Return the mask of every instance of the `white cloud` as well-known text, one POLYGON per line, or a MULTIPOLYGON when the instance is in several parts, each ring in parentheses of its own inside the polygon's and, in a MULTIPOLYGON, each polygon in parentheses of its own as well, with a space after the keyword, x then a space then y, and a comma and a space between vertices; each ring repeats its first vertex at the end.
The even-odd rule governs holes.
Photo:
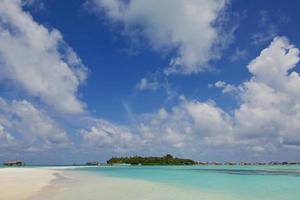
POLYGON ((271 143, 276 146, 279 145, 290 146, 300 145, 299 125, 300 121, 299 115, 300 77, 296 71, 291 71, 299 61, 299 50, 289 43, 286 37, 276 37, 268 48, 264 49, 259 56, 248 65, 248 69, 253 75, 251 80, 243 84, 244 91, 240 95, 243 102, 238 110, 235 111, 235 116, 241 133, 251 137, 254 135, 262 142, 271 143))
MULTIPOLYGON (((222 93, 226 94, 224 93, 234 94, 238 92, 240 91, 238 90, 242 89, 231 84, 229 84, 223 81, 217 81, 213 86, 217 88, 221 88, 222 89, 222 93)), ((210 84, 209 86, 211 86, 210 84)))
POLYGON ((146 78, 142 78, 139 83, 138 83, 136 87, 137 87, 138 90, 157 90, 159 87, 160 86, 158 82, 156 81, 158 80, 150 80, 146 78))
MULTIPOLYGON (((299 84, 298 80, 299 76, 295 71, 289 74, 289 70, 295 67, 295 66, 299 61, 299 50, 292 45, 290 45, 287 39, 280 37, 276 37, 272 42, 270 47, 265 49, 261 52, 260 56, 251 62, 248 66, 249 71, 253 74, 255 79, 259 82, 264 83, 273 88, 281 91, 286 89, 290 90, 291 89, 297 89, 298 84, 299 84), (292 87, 295 86, 296 88, 292 87), (292 88, 285 88, 290 87, 292 88)), ((299 91, 293 91, 297 93, 299 91)))
POLYGON ((219 57, 217 49, 222 45, 225 36, 228 42, 229 39, 222 29, 221 25, 217 23, 218 19, 222 14, 228 2, 227 0, 167 0, 163 1, 155 0, 150 1, 146 0, 132 0, 128 1, 114 0, 88 0, 94 8, 96 6, 100 12, 105 12, 109 19, 115 22, 120 22, 124 24, 126 31, 137 33, 137 32, 148 40, 153 49, 164 52, 166 50, 176 51, 176 55, 170 59, 170 67, 165 70, 166 74, 175 73, 181 73, 186 74, 197 73, 206 69, 210 61, 219 57))
POLYGON ((44 0, 22 0, 22 3, 25 5, 35 9, 36 10, 45 10, 45 5, 43 1, 44 0))
POLYGON ((92 119, 90 123, 92 124, 89 129, 85 129, 79 130, 83 141, 82 146, 85 149, 98 149, 102 151, 108 151, 120 153, 129 152, 129 151, 138 150, 141 144, 141 140, 138 135, 133 133, 130 129, 124 126, 119 125, 100 119, 92 119))
POLYGON ((300 149, 300 78, 299 74, 293 70, 299 60, 299 50, 289 43, 285 37, 276 37, 270 46, 263 50, 260 55, 247 66, 252 75, 251 79, 236 86, 220 81, 215 83, 215 87, 221 88, 224 93, 229 93, 235 96, 238 100, 236 109, 226 111, 222 109, 212 101, 189 100, 182 96, 177 104, 168 109, 162 108, 153 113, 144 114, 135 119, 132 125, 128 126, 117 125, 103 120, 94 120, 88 129, 81 130, 81 135, 83 139, 83 146, 93 148, 120 153, 163 152, 170 152, 198 157, 207 155, 219 156, 224 159, 228 154, 227 159, 232 159, 231 155, 236 159, 256 159, 252 156, 271 156, 275 153, 286 152, 292 149, 300 149))
POLYGON ((175 106, 168 112, 164 109, 160 109, 157 113, 145 116, 139 130, 149 138, 155 141, 150 141, 150 143, 157 143, 165 146, 169 145, 186 151, 196 149, 200 151, 203 148, 205 148, 205 144, 214 145, 222 143, 227 143, 230 138, 223 138, 223 133, 231 132, 230 119, 228 115, 220 109, 212 102, 204 102, 183 100, 179 105, 175 106))
MULTIPOLYGON (((10 148, 14 146, 15 142, 15 140, 12 136, 12 135, 8 133, 5 129, 5 127, 0 124, 0 150, 5 150, 10 148)), ((2 154, 4 153, 0 153, 0 155, 2 154)))
POLYGON ((35 22, 30 14, 22 10, 22 0, 0 0, 1 5, 0 10, 0 68, 1 78, 4 83, 7 79, 18 87, 23 89, 29 94, 33 96, 38 97, 45 103, 59 111, 69 113, 81 113, 84 109, 84 105, 77 97, 78 87, 86 78, 86 68, 76 54, 63 40, 61 33, 55 29, 49 30, 42 25, 35 22))
POLYGON ((149 90, 153 92, 159 90, 164 92, 166 96, 165 101, 165 103, 175 98, 177 98, 177 93, 176 89, 173 88, 169 81, 167 76, 165 76, 161 71, 157 71, 153 73, 148 73, 147 76, 141 79, 140 80, 136 85, 136 90, 140 92, 149 90))
POLYGON ((223 133, 231 132, 230 119, 228 115, 220 109, 215 106, 213 102, 202 102, 181 100, 182 102, 168 111, 163 108, 154 113, 142 115, 134 125, 128 127, 111 123, 107 121, 99 119, 93 119, 89 129, 82 129, 80 132, 83 139, 83 147, 86 149, 99 149, 102 151, 108 151, 116 153, 121 153, 162 152, 176 151, 187 152, 204 150, 209 145, 216 145, 227 144, 231 139, 228 135, 223 133))
POLYGON ((274 151, 282 147, 291 147, 300 146, 299 126, 300 122, 299 114, 300 76, 296 71, 292 71, 299 61, 299 50, 289 43, 288 39, 284 37, 276 37, 268 48, 264 49, 259 56, 255 59, 247 66, 252 76, 251 80, 245 82, 237 88, 239 88, 238 96, 241 102, 239 108, 233 111, 232 119, 234 122, 233 126, 235 134, 236 140, 241 143, 254 149, 258 149, 266 151, 274 151))
MULTIPOLYGON (((5 138, 4 142, 8 147, 12 145, 13 142, 16 147, 15 150, 20 149, 27 151, 37 151, 46 150, 59 147, 67 147, 70 143, 65 131, 51 118, 44 112, 39 110, 29 102, 25 100, 21 101, 16 101, 8 102, 1 98, 0 99, 0 138, 5 138)), ((2 143, 4 141, 1 139, 2 143)))

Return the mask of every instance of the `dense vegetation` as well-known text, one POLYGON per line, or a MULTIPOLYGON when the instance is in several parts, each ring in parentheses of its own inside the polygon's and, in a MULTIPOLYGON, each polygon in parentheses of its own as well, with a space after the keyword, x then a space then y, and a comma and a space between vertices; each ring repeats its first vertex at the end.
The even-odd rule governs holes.
POLYGON ((190 165, 195 164, 195 161, 194 161, 190 159, 185 159, 173 157, 172 155, 168 154, 162 157, 142 157, 138 156, 130 157, 114 157, 107 161, 108 164, 124 164, 139 165, 137 164, 146 165, 190 165))

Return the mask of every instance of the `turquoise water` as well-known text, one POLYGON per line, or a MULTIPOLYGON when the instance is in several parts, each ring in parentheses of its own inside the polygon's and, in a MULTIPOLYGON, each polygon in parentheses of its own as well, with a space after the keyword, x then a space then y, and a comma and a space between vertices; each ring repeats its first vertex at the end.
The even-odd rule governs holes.
POLYGON ((238 196, 242 199, 281 200, 296 200, 300 199, 300 166, 227 166, 145 166, 114 166, 111 167, 81 168, 76 170, 107 176, 144 180, 162 183, 179 187, 184 188, 184 187, 238 196))

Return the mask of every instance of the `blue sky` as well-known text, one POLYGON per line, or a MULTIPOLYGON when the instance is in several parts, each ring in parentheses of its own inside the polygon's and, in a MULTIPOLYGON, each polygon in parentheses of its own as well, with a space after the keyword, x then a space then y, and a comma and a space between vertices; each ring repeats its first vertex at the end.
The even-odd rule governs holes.
POLYGON ((284 1, 190 0, 163 1, 79 0, 70 1, 48 0, 0 0, 0 160, 20 158, 33 163, 57 163, 84 162, 90 159, 98 159, 104 161, 111 156, 136 155, 159 155, 167 153, 208 161, 277 160, 299 160, 300 138, 300 104, 299 51, 299 2, 295 0, 284 1))

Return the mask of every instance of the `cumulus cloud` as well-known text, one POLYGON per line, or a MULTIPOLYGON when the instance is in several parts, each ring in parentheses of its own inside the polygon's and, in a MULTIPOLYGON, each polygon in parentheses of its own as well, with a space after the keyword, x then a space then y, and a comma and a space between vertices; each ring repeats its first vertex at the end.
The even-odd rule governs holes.
POLYGON ((287 38, 281 37, 276 37, 268 48, 264 49, 259 56, 248 65, 248 69, 253 75, 252 79, 243 84, 243 91, 239 94, 243 102, 238 110, 235 111, 235 117, 240 129, 240 137, 253 137, 253 134, 260 141, 273 144, 275 147, 280 145, 289 146, 300 145, 299 125, 300 121, 299 114, 300 76, 296 71, 292 71, 296 66, 299 61, 299 49, 290 44, 287 38))
POLYGON ((201 147, 206 143, 212 145, 223 143, 227 143, 230 138, 223 138, 223 133, 231 132, 230 121, 230 117, 223 111, 214 104, 214 102, 204 102, 183 100, 179 105, 173 107, 169 112, 164 109, 161 109, 156 113, 146 116, 143 123, 140 127, 143 134, 145 134, 148 138, 156 140, 163 145, 169 144, 168 145, 188 151, 194 149, 201 150, 201 147))
POLYGON ((226 83, 227 82, 221 81, 217 81, 215 84, 211 85, 208 86, 213 87, 214 87, 222 89, 222 93, 223 93, 226 94, 224 93, 235 94, 237 91, 238 93, 240 89, 242 89, 234 85, 226 83))
POLYGON ((109 19, 115 22, 121 22, 124 26, 126 31, 133 32, 138 33, 148 40, 153 49, 160 51, 170 50, 177 53, 170 60, 170 66, 165 71, 166 74, 177 73, 190 74, 197 73, 206 69, 209 62, 210 61, 219 57, 218 49, 226 39, 228 41, 229 39, 222 29, 222 23, 218 23, 220 17, 224 17, 222 14, 229 0, 167 0, 163 1, 155 0, 150 1, 144 0, 132 0, 128 1, 114 0, 87 0, 101 12, 105 12, 109 19))
POLYGON ((93 149, 101 149, 101 151, 112 151, 116 153, 125 153, 129 152, 133 153, 150 152, 156 153, 161 152, 176 151, 181 152, 198 151, 208 145, 214 145, 227 144, 231 139, 228 135, 223 133, 231 132, 230 121, 230 117, 212 102, 204 102, 181 100, 180 104, 174 107, 169 111, 163 108, 154 113, 150 113, 140 116, 137 122, 131 126, 125 126, 114 124, 104 120, 94 119, 89 129, 82 129, 80 132, 83 139, 83 146, 93 149))
POLYGON ((16 87, 21 88, 26 91, 29 95, 40 98, 44 102, 59 111, 67 113, 81 113, 84 109, 84 105, 77 97, 78 88, 85 79, 87 74, 87 69, 82 63, 80 59, 72 49, 65 43, 61 34, 58 30, 54 29, 50 30, 35 21, 30 14, 22 10, 22 0, 0 0, 0 68, 1 78, 3 82, 7 80, 13 83, 16 87))
MULTIPOLYGON (((269 47, 263 50, 258 57, 253 60, 247 67, 252 75, 251 79, 238 86, 238 90, 237 95, 241 102, 238 109, 233 111, 232 121, 234 122, 232 125, 236 141, 254 150, 265 151, 274 151, 281 147, 299 147, 300 132, 299 125, 300 121, 299 114, 300 76, 294 69, 299 61, 299 49, 290 44, 287 38, 283 37, 276 37, 272 42, 269 47)), ((228 87, 226 84, 219 84, 223 89, 228 87)))
POLYGON ((98 149, 102 151, 112 151, 116 153, 123 153, 133 151, 137 151, 140 146, 142 145, 141 141, 142 141, 140 137, 127 127, 112 123, 108 121, 101 119, 91 119, 91 126, 89 129, 85 129, 79 130, 82 138, 82 144, 84 149, 98 149))
POLYGON ((212 101, 207 101, 189 100, 185 98, 181 98, 179 103, 169 109, 161 108, 157 112, 141 115, 135 125, 128 129, 118 128, 110 124, 110 126, 100 123, 100 126, 94 127, 88 132, 84 131, 88 141, 92 143, 103 145, 102 142, 108 145, 116 144, 130 151, 135 151, 136 149, 126 145, 134 144, 134 148, 138 146, 143 149, 164 152, 177 150, 190 156, 194 152, 203 153, 219 151, 223 153, 228 153, 248 155, 252 153, 259 155, 265 155, 285 149, 295 148, 300 149, 300 77, 298 73, 293 70, 299 61, 299 50, 289 43, 286 37, 276 37, 270 45, 262 51, 260 55, 251 62, 247 67, 252 75, 251 79, 246 81, 239 85, 231 85, 221 81, 216 83, 215 87, 222 88, 223 92, 233 94, 238 100, 238 104, 237 108, 228 112, 222 109, 212 101), (123 133, 126 135, 125 139, 121 139, 123 133))
POLYGON ((70 142, 64 129, 59 126, 55 121, 44 112, 39 110, 33 105, 29 102, 25 100, 19 101, 15 100, 8 102, 0 97, 0 134, 1 142, 0 146, 5 146, 8 148, 14 146, 16 151, 17 149, 30 152, 34 152, 38 151, 47 150, 54 148, 61 147, 65 147, 70 144, 70 142))
POLYGON ((231 85, 221 81, 216 83, 215 87, 222 88, 223 93, 230 93, 235 95, 239 101, 239 107, 227 113, 212 102, 205 102, 184 100, 180 105, 173 107, 170 112, 166 112, 163 117, 153 116, 149 119, 145 129, 150 133, 160 133, 160 138, 165 139, 173 144, 177 147, 183 148, 185 146, 190 147, 201 146, 205 148, 209 145, 227 146, 226 150, 237 147, 245 150, 261 153, 273 152, 286 147, 300 148, 300 100, 300 77, 298 73, 293 70, 299 61, 299 50, 289 43, 286 37, 276 37, 268 48, 264 49, 259 56, 252 61, 247 67, 252 75, 251 79, 237 86, 231 85))

